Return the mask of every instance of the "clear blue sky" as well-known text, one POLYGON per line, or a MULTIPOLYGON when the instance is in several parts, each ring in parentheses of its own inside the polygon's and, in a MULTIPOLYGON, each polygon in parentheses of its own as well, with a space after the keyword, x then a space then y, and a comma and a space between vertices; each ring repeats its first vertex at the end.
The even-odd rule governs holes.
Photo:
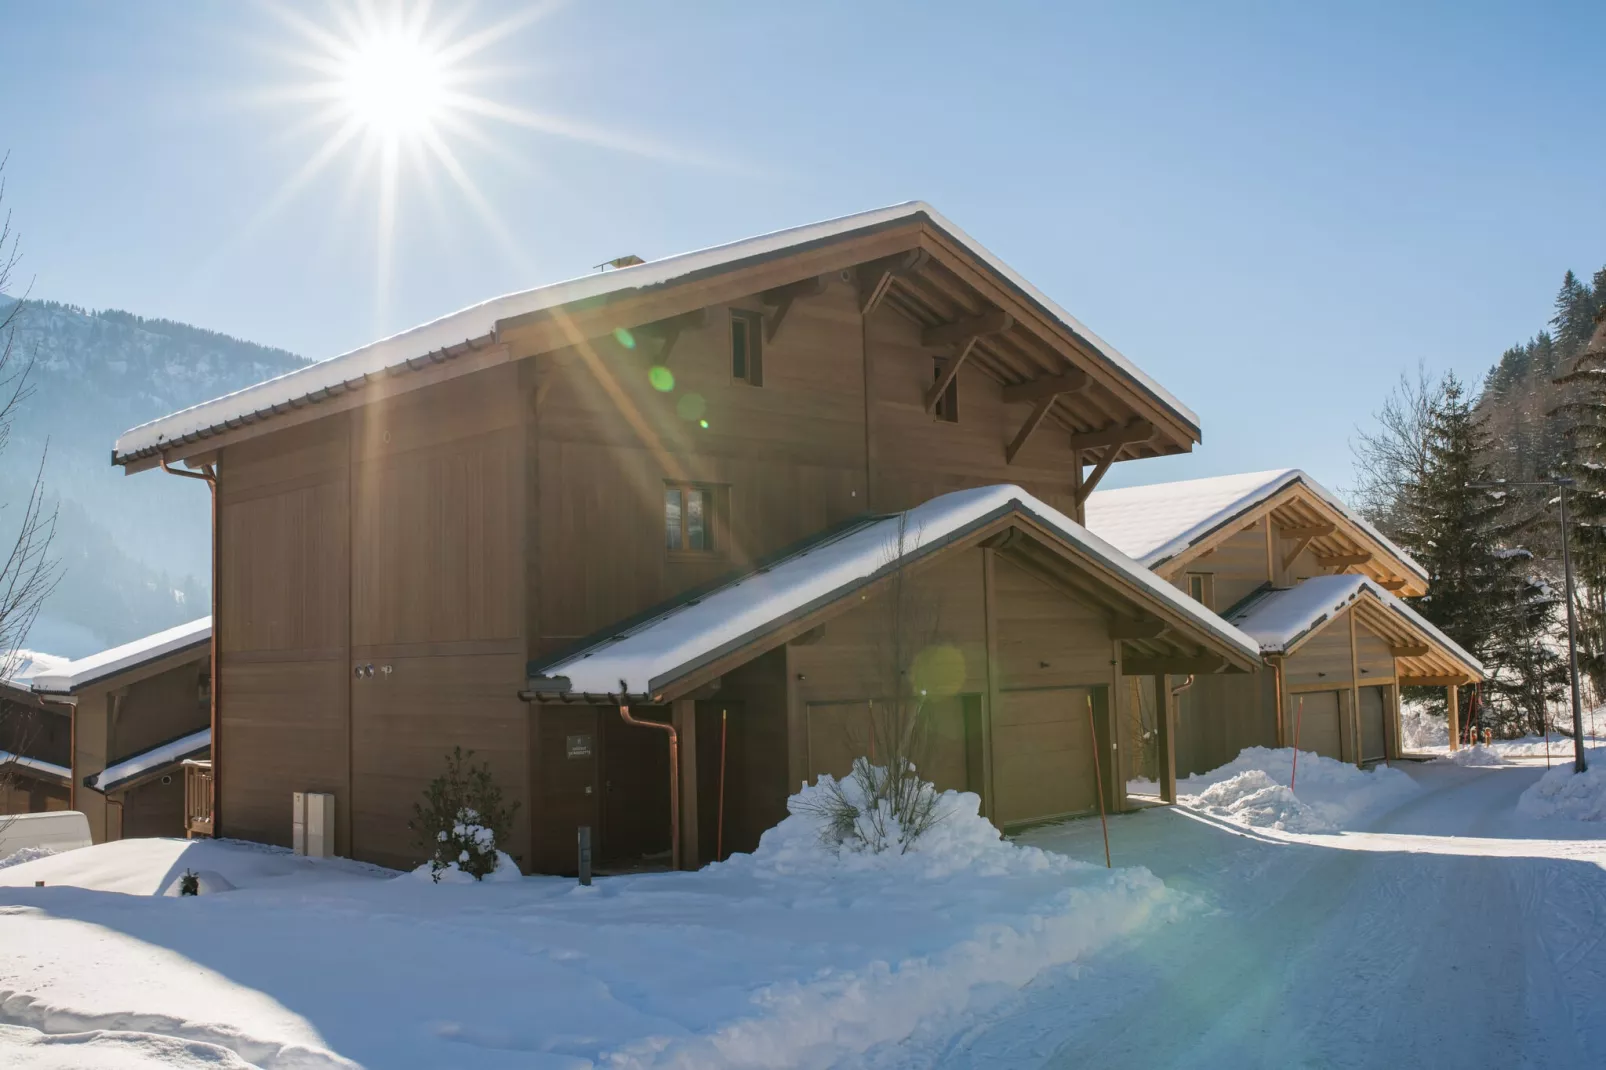
MULTIPOLYGON (((1478 379, 1504 348, 1543 327, 1562 271, 1606 264, 1606 144, 1601 110, 1606 7, 1550 5, 1061 4, 685 3, 590 1, 559 6, 464 60, 477 94, 588 133, 578 138, 481 118, 477 138, 447 135, 479 206, 437 164, 401 177, 388 272, 378 269, 379 180, 347 151, 288 198, 281 193, 330 132, 307 127, 310 105, 278 90, 317 80, 296 58, 314 50, 267 5, 166 2, 10 4, 0 76, 8 198, 37 296, 174 318, 321 358, 488 297, 575 275, 624 252, 654 257, 901 200, 928 199, 1200 412, 1205 442, 1191 457, 1119 466, 1110 485, 1297 464, 1339 487, 1349 482, 1348 440, 1400 372, 1422 363, 1478 379)), ((458 37, 499 23, 518 7, 485 2, 461 23, 458 37)), ((322 8, 284 8, 333 27, 322 8)))

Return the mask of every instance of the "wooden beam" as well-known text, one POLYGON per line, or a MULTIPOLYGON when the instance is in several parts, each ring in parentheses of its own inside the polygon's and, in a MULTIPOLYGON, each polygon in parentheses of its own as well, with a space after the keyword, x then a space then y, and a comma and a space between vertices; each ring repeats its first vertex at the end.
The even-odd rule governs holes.
POLYGON ((997 622, 998 596, 995 573, 996 563, 996 551, 984 546, 981 551, 986 695, 982 728, 982 782, 980 786, 982 801, 981 814, 991 820, 995 812, 992 729, 1000 698, 1000 666, 998 660, 998 633, 997 622))
POLYGON ((813 276, 793 283, 763 291, 760 296, 763 304, 771 310, 764 315, 764 341, 772 343, 793 303, 799 298, 817 296, 825 292, 827 285, 826 276, 813 276))
POLYGON ((698 788, 696 722, 696 703, 690 699, 678 699, 671 706, 673 726, 678 737, 680 816, 679 827, 681 839, 680 856, 680 868, 690 870, 700 869, 698 834, 698 788))
POLYGON ((1111 445, 1105 452, 1091 475, 1083 482, 1079 493, 1083 502, 1092 494, 1103 477, 1111 466, 1123 447, 1119 445, 1111 445))
POLYGON ((1043 420, 1059 395, 1049 395, 1040 398, 1006 449, 1006 464, 1012 464, 1018 454, 1043 420))
POLYGON ((825 632, 825 627, 822 623, 791 639, 790 645, 801 646, 814 645, 822 639, 825 632))
POLYGON ((1296 540, 1294 547, 1284 556, 1282 567, 1284 571, 1290 568, 1311 542, 1311 536, 1296 540))
POLYGON ((1367 552, 1352 554, 1320 555, 1316 557, 1317 562, 1324 567, 1346 568, 1367 563, 1372 559, 1372 555, 1367 552))
POLYGON ((929 256, 925 249, 917 248, 859 265, 855 270, 861 315, 868 316, 876 309, 890 288, 894 278, 916 272, 925 264, 929 256))
POLYGON ((1432 650, 1427 644, 1404 644, 1390 646, 1390 654, 1395 658, 1410 657, 1419 657, 1427 655, 1432 650))
POLYGON ((968 347, 971 340, 1001 333, 1014 325, 1014 318, 1000 309, 992 308, 980 314, 945 324, 925 328, 922 333, 921 345, 928 348, 943 348, 956 345, 968 347))
POLYGON ((928 390, 925 397, 924 405, 927 415, 932 414, 943 396, 950 386, 975 345, 977 338, 972 337, 958 347, 956 353, 944 362, 942 372, 928 390))
POLYGON ((1123 446, 1147 441, 1154 436, 1155 428, 1151 422, 1141 419, 1134 419, 1122 425, 1113 425, 1096 431, 1077 433, 1070 435, 1070 446, 1072 450, 1084 450, 1123 446))
POLYGON ((667 365, 671 354, 683 330, 687 328, 701 328, 707 324, 707 309, 697 309, 683 314, 639 326, 633 333, 658 340, 659 344, 658 350, 652 357, 652 363, 660 365, 667 365))
POLYGON ((1214 673, 1226 667, 1226 659, 1217 655, 1179 656, 1131 658, 1123 660, 1123 672, 1128 675, 1194 675, 1214 673))
POLYGON ((1051 399, 1063 394, 1079 392, 1087 387, 1091 380, 1087 374, 1079 369, 1074 369, 1061 375, 1051 376, 1005 386, 1002 391, 1002 399, 1006 404, 1034 402, 1047 398, 1051 399))
POLYGON ((1398 678, 1398 683, 1403 686, 1459 686, 1475 682, 1465 676, 1459 675, 1439 675, 1419 676, 1403 675, 1398 678))
POLYGON ((1408 581, 1402 578, 1392 578, 1380 581, 1380 586, 1392 592, 1396 592, 1407 586, 1408 581))
POLYGON ((1109 635, 1114 640, 1140 640, 1157 638, 1165 632, 1167 625, 1162 621, 1152 618, 1135 619, 1117 617, 1109 623, 1109 635))
POLYGON ((1363 735, 1359 702, 1359 661, 1356 613, 1352 607, 1348 614, 1351 677, 1350 696, 1350 715, 1355 754, 1355 763, 1359 769, 1363 767, 1364 759, 1363 735))
POLYGON ((1450 751, 1455 751, 1459 749, 1460 726, 1459 721, 1459 704, 1458 681, 1447 680, 1445 684, 1447 688, 1447 719, 1450 751))
MULTIPOLYGON (((1154 676, 1155 691, 1157 762, 1160 793, 1163 802, 1176 803, 1175 720, 1175 698, 1170 691, 1168 677, 1162 673, 1154 676)), ((1123 661, 1122 670, 1129 675, 1140 675, 1133 672, 1130 661, 1123 661)))
POLYGON ((1332 535, 1337 529, 1334 523, 1320 523, 1315 525, 1279 527, 1278 530, 1281 537, 1287 539, 1310 539, 1332 535))

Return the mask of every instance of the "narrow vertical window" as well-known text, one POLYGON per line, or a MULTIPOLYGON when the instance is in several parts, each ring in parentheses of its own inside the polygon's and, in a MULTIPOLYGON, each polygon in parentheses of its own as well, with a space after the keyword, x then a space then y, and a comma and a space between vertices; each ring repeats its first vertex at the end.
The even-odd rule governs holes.
POLYGON ((683 549, 683 490, 678 487, 668 487, 665 491, 666 546, 671 551, 683 549))
POLYGON ((731 310, 731 368, 733 380, 745 382, 755 386, 762 385, 762 318, 759 314, 742 310, 731 310))
POLYGON ((1205 573, 1188 573, 1187 578, 1189 595, 1198 602, 1208 608, 1213 608, 1213 575, 1205 573))
MULTIPOLYGON (((949 383, 935 407, 934 414, 938 419, 948 422, 958 422, 958 407, 957 398, 958 376, 956 375, 949 383)), ((940 382, 944 373, 946 362, 940 359, 934 361, 934 369, 933 382, 940 382)))

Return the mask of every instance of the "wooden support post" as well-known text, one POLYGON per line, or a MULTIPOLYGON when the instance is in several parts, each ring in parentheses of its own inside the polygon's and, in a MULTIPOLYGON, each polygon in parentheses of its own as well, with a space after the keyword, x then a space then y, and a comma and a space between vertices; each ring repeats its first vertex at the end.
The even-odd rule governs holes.
POLYGON ((1130 733, 1128 705, 1130 698, 1125 687, 1122 668, 1123 649, 1120 640, 1113 640, 1112 645, 1111 668, 1111 683, 1107 707, 1110 720, 1111 759, 1110 810, 1118 813, 1127 810, 1127 785, 1129 778, 1128 761, 1134 745, 1130 733))
POLYGON ((1456 683, 1447 684, 1449 746, 1452 752, 1459 749, 1459 688, 1456 683))
POLYGON ((995 574, 996 550, 984 545, 981 549, 987 696, 983 712, 982 735, 982 814, 990 819, 995 810, 995 791, 993 766, 992 727, 999 696, 997 614, 997 596, 995 574))
POLYGON ((1085 524, 1085 499, 1083 493, 1083 459, 1081 451, 1073 448, 1071 452, 1072 456, 1072 483, 1073 519, 1079 524, 1085 524))
POLYGON ((1276 719, 1276 741, 1279 748, 1290 746, 1290 736, 1286 722, 1288 705, 1283 666, 1283 658, 1268 659, 1274 676, 1275 695, 1274 699, 1276 719))
POLYGON ((1276 566, 1276 537, 1270 514, 1268 512, 1263 519, 1266 553, 1266 581, 1270 584, 1275 584, 1277 575, 1276 566))
POLYGON ((672 720, 679 742, 680 776, 680 798, 681 868, 687 870, 699 869, 698 820, 697 802, 698 798, 696 720, 696 702, 690 699, 680 699, 672 704, 672 720))
POLYGON ((1154 676, 1156 692, 1157 765, 1161 800, 1170 803, 1176 803, 1175 720, 1175 702, 1168 685, 1169 677, 1163 674, 1154 676))
POLYGON ((1359 700, 1359 671, 1356 615, 1352 607, 1348 614, 1351 674, 1351 726, 1355 752, 1355 764, 1360 768, 1364 761, 1364 752, 1359 700))

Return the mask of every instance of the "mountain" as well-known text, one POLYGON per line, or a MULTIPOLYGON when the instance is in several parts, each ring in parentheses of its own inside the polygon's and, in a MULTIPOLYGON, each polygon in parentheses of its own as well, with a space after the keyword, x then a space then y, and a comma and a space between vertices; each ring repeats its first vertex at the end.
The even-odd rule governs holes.
MULTIPOLYGON (((0 502, 17 501, 26 491, 43 455, 46 492, 59 509, 53 554, 64 566, 61 582, 45 606, 28 646, 75 657, 204 615, 209 607, 210 528, 208 492, 203 484, 150 472, 127 478, 109 463, 115 437, 130 427, 304 366, 308 362, 294 354, 184 324, 113 310, 94 311, 56 302, 28 301, 18 320, 17 354, 33 361, 29 379, 31 394, 16 413, 10 441, 0 462, 0 502)), ((0 317, 15 302, 0 295, 0 317)))

